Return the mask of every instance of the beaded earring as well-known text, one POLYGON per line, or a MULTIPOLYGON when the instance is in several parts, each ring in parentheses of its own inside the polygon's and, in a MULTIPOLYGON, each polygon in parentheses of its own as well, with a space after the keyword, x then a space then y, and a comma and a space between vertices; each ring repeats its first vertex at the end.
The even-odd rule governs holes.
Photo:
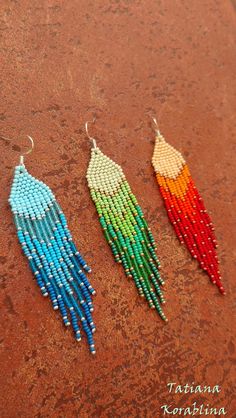
POLYGON ((152 164, 154 168, 161 195, 163 197, 168 216, 181 243, 186 245, 193 258, 198 260, 200 266, 208 275, 212 283, 216 285, 222 294, 225 294, 220 275, 218 258, 216 252, 217 245, 212 222, 206 210, 202 199, 194 183, 186 163, 180 152, 166 142, 158 127, 157 120, 153 118, 155 125, 156 137, 154 151, 152 159, 152 164))
MULTIPOLYGON (((95 293, 84 272, 91 273, 90 269, 78 251, 68 228, 65 216, 54 195, 48 186, 28 173, 24 164, 24 156, 20 156, 20 165, 15 167, 15 172, 9 200, 19 241, 43 296, 49 296, 54 310, 60 311, 65 326, 72 326, 77 341, 81 341, 80 322, 87 338, 91 353, 95 354, 95 349, 93 335, 95 328, 91 314, 93 310, 92 297, 95 293)), ((34 149, 34 143, 32 138, 28 136, 31 143, 31 149, 24 154, 28 154, 34 149)), ((6 140, 11 141, 9 138, 1 137, 6 140)))
POLYGON ((99 216, 99 220, 106 239, 110 246, 116 262, 122 264, 125 271, 126 276, 133 279, 140 295, 146 298, 150 308, 155 309, 163 320, 168 321, 160 306, 165 303, 160 286, 164 284, 159 272, 160 264, 155 252, 156 248, 155 242, 153 236, 135 196, 132 192, 121 167, 109 158, 97 147, 95 139, 90 136, 88 132, 88 121, 85 125, 88 138, 92 140, 93 144, 91 151, 91 158, 86 176, 92 199, 94 202, 99 216))

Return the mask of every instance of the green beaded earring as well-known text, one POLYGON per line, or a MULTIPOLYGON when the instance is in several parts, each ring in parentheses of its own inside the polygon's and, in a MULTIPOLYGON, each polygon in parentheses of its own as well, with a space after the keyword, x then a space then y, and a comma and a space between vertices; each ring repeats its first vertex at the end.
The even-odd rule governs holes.
POLYGON ((88 132, 88 121, 85 125, 87 137, 92 141, 93 145, 91 152, 91 158, 86 176, 91 195, 96 207, 99 216, 99 220, 106 239, 110 246, 116 262, 122 264, 127 276, 133 280, 141 296, 146 298, 150 308, 155 309, 163 320, 168 321, 164 313, 163 313, 161 305, 165 303, 161 289, 161 287, 164 283, 159 272, 160 264, 155 251, 156 247, 153 236, 135 196, 132 192, 121 167, 109 158, 97 147, 95 139, 90 136, 88 132))

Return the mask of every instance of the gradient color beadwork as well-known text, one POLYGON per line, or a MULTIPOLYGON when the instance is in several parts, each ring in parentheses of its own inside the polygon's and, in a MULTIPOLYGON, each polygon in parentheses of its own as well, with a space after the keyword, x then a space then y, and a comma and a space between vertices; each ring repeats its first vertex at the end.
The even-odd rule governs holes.
POLYGON ((84 273, 91 271, 76 248, 67 225, 66 219, 50 188, 42 182, 36 179, 28 173, 24 165, 19 165, 16 169, 9 201, 13 214, 19 241, 28 260, 31 269, 41 290, 43 296, 49 296, 54 309, 59 310, 66 326, 72 325, 77 340, 81 341, 80 323, 87 337, 91 352, 95 353, 93 334, 95 328, 91 314, 93 307, 91 295, 96 294, 84 273))
POLYGON ((223 295, 225 292, 221 282, 221 278, 219 268, 219 264, 216 252, 217 244, 212 223, 210 218, 205 208, 203 201, 198 192, 193 181, 187 165, 183 157, 177 150, 167 143, 162 135, 158 132, 156 139, 152 162, 161 194, 164 200, 168 215, 170 220, 181 243, 186 245, 193 258, 197 259, 202 269, 206 271, 212 283, 216 285, 223 295))
POLYGON ((160 276, 159 269, 160 265, 155 252, 156 247, 153 236, 144 218, 143 213, 130 187, 120 166, 102 153, 98 147, 92 149, 90 162, 87 174, 88 185, 90 189, 92 198, 96 206, 102 228, 106 239, 110 246, 116 261, 122 264, 127 276, 133 279, 140 295, 146 298, 151 308, 156 309, 163 320, 167 320, 162 310, 161 305, 164 301, 160 286, 164 283, 160 276))

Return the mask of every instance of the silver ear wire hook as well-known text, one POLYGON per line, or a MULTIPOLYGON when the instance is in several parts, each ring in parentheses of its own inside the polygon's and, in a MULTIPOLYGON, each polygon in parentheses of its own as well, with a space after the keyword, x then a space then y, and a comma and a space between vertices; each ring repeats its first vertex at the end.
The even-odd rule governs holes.
MULTIPOLYGON (((32 138, 28 134, 27 137, 30 140, 31 146, 29 149, 22 154, 20 156, 20 165, 24 165, 24 156, 29 154, 33 151, 34 147, 34 142, 32 138)), ((1 138, 5 140, 10 142, 14 140, 12 137, 12 139, 4 136, 0 135, 0 139, 1 138)))
MULTIPOLYGON (((88 132, 88 126, 90 122, 91 121, 87 121, 85 124, 85 128, 87 137, 92 141, 93 147, 95 150, 97 147, 97 146, 95 138, 91 137, 88 132)), ((95 123, 96 118, 93 118, 92 122, 90 123, 95 123)))
POLYGON ((155 117, 151 117, 155 125, 155 131, 158 137, 159 136, 161 135, 158 123, 156 118, 155 117))

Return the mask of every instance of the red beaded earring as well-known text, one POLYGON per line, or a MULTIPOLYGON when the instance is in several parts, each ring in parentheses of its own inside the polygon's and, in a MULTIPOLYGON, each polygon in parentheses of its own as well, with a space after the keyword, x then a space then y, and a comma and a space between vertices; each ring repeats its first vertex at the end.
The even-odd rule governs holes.
POLYGON ((185 244, 193 257, 198 260, 200 266, 208 275, 212 283, 216 285, 222 294, 226 294, 222 285, 218 260, 216 252, 217 245, 212 222, 206 210, 202 199, 194 183, 186 163, 180 152, 166 142, 164 138, 160 133, 156 119, 153 118, 156 128, 156 138, 154 151, 152 161, 160 191, 163 198, 168 215, 181 244, 185 244))

